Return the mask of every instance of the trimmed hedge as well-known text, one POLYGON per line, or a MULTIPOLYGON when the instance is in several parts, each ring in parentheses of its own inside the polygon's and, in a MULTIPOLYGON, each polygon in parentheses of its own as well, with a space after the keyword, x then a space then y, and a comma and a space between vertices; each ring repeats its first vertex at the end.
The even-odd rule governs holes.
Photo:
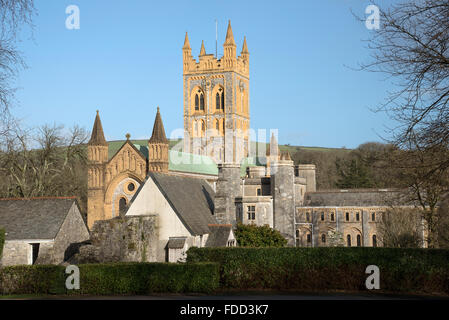
POLYGON ((220 264, 220 284, 223 289, 237 289, 241 290, 254 289, 299 290, 309 291, 344 290, 354 291, 366 290, 365 283, 368 276, 365 272, 367 265, 377 265, 380 270, 380 287, 382 291, 409 293, 442 293, 449 294, 449 250, 423 249, 373 248, 366 247, 356 248, 330 247, 314 248, 190 248, 187 253, 187 263, 208 262, 216 262, 220 264))
POLYGON ((5 230, 2 228, 0 228, 0 258, 1 260, 4 245, 5 239, 5 230))
POLYGON ((219 284, 219 273, 218 264, 211 263, 178 264, 160 263, 113 263, 109 264, 91 264, 79 265, 80 273, 80 290, 66 290, 65 283, 67 276, 64 266, 45 265, 23 266, 13 266, 0 269, 0 294, 67 294, 106 295, 117 295, 163 293, 210 293, 217 289, 219 284))

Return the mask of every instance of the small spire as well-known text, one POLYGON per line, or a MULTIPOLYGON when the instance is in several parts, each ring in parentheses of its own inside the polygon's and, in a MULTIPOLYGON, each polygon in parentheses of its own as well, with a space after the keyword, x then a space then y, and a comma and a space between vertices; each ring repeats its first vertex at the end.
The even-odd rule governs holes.
POLYGON ((200 52, 200 56, 202 56, 206 55, 206 52, 204 44, 204 40, 202 40, 202 42, 200 52))
POLYGON ((168 144, 168 141, 165 134, 165 131, 160 113, 159 107, 157 107, 157 112, 154 124, 153 129, 152 135, 149 141, 149 143, 163 143, 168 144))
POLYGON ((231 25, 231 21, 229 20, 227 31, 225 43, 225 45, 228 44, 228 45, 230 44, 235 45, 235 43, 234 39, 231 25))
POLYGON ((96 116, 94 124, 92 131, 91 138, 88 143, 88 145, 95 145, 108 146, 108 144, 105 139, 103 130, 99 114, 99 110, 96 110, 96 116))
POLYGON ((244 54, 249 54, 249 53, 246 40, 246 36, 245 35, 243 45, 241 53, 244 54))
POLYGON ((130 133, 128 133, 125 135, 127 140, 129 140, 131 136, 130 133))
POLYGON ((188 34, 186 31, 185 39, 183 47, 183 49, 191 49, 190 46, 189 40, 188 38, 188 34))

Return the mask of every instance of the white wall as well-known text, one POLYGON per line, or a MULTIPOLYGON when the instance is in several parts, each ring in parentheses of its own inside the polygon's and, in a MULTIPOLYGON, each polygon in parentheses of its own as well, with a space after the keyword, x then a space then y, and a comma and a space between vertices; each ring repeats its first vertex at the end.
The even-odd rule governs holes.
POLYGON ((158 246, 157 261, 165 261, 166 257, 166 252, 165 248, 170 237, 187 237, 189 243, 194 243, 198 242, 188 230, 181 221, 150 176, 149 177, 127 211, 126 216, 151 215, 158 215, 158 224, 157 228, 158 234, 158 246))

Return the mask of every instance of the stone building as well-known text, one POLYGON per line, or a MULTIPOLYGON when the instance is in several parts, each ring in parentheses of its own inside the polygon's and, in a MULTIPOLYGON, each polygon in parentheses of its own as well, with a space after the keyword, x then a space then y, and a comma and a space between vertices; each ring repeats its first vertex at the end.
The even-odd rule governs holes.
POLYGON ((89 231, 81 215, 76 198, 32 198, 30 199, 0 199, 0 225, 5 229, 6 239, 2 256, 0 260, 0 265, 4 266, 13 265, 58 264, 64 261, 67 250, 71 244, 81 242, 89 239, 89 231))
MULTIPOLYGON (((391 204, 384 199, 393 197, 397 192, 393 190, 344 190, 316 191, 315 164, 294 164, 288 152, 280 152, 276 137, 272 135, 266 152, 256 158, 249 157, 250 146, 249 135, 250 122, 249 95, 249 52, 245 37, 239 57, 236 53, 236 46, 231 26, 229 21, 226 37, 223 56, 219 58, 207 53, 203 41, 198 62, 192 55, 189 39, 186 33, 183 48, 183 105, 184 139, 178 143, 183 145, 182 151, 170 149, 158 107, 151 139, 147 140, 131 140, 106 142, 98 113, 96 117, 88 148, 89 160, 88 223, 91 228, 95 222, 122 216, 154 216, 157 231, 157 261, 171 261, 181 259, 184 251, 191 246, 201 246, 216 244, 233 244, 232 230, 237 223, 267 225, 281 232, 291 246, 330 246, 339 236, 343 246, 377 246, 382 245, 378 229, 382 214, 391 204), (228 237, 226 241, 212 242, 214 230, 225 230, 209 227, 217 224, 227 226, 228 237)), ((409 206, 401 202, 397 202, 398 206, 409 206)))

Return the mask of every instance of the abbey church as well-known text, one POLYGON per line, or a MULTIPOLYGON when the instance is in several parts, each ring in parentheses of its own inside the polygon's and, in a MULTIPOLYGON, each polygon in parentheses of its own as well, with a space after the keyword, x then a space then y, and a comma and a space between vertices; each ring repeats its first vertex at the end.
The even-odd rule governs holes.
POLYGON ((291 246, 328 246, 332 234, 340 234, 344 246, 381 246, 377 228, 382 214, 396 198, 394 190, 316 190, 315 174, 316 168, 313 164, 294 164, 287 152, 280 152, 276 137, 272 136, 264 154, 255 159, 250 156, 250 91, 249 52, 247 42, 244 37, 239 56, 230 22, 229 23, 223 48, 224 55, 219 58, 207 53, 203 41, 198 60, 193 57, 187 33, 183 44, 183 110, 184 134, 182 151, 172 150, 163 125, 163 113, 168 114, 171 110, 157 107, 151 138, 147 141, 133 141, 128 133, 121 143, 106 141, 98 110, 88 146, 88 226, 91 230, 99 222, 119 217, 152 217, 157 230, 154 261, 177 261, 190 246, 236 246, 233 230, 237 223, 267 225, 281 232, 291 246))

